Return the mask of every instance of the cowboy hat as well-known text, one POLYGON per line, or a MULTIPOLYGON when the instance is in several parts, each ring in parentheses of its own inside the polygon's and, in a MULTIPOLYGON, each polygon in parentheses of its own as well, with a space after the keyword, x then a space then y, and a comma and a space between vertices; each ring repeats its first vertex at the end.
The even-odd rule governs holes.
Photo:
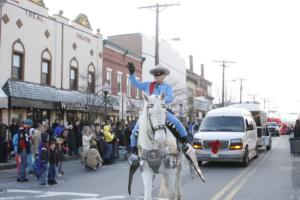
POLYGON ((154 75, 157 74, 165 74, 166 76, 170 74, 170 71, 166 68, 161 65, 157 65, 152 69, 150 70, 150 74, 154 75))

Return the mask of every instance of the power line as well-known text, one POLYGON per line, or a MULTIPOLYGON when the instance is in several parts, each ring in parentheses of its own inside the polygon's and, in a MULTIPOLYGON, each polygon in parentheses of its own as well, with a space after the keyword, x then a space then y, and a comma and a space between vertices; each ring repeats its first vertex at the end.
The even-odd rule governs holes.
POLYGON ((222 80, 222 107, 224 107, 224 86, 225 84, 224 85, 225 75, 225 67, 229 67, 224 64, 230 63, 234 63, 236 62, 221 60, 213 60, 213 62, 217 62, 222 63, 221 66, 223 67, 222 80))
POLYGON ((178 6, 181 4, 165 4, 161 5, 157 3, 156 5, 147 6, 139 7, 137 8, 140 9, 151 9, 155 8, 156 14, 156 20, 155 43, 155 65, 158 65, 159 63, 159 12, 167 8, 167 7, 174 6, 178 6))

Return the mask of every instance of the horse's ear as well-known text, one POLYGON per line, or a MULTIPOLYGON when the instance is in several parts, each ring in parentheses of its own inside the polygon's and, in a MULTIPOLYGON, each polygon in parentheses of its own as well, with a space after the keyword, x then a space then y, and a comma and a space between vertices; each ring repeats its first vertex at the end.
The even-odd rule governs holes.
POLYGON ((148 96, 145 94, 143 94, 144 98, 148 103, 149 101, 148 96))
POLYGON ((162 101, 165 101, 165 97, 166 97, 165 93, 162 93, 161 98, 162 101))

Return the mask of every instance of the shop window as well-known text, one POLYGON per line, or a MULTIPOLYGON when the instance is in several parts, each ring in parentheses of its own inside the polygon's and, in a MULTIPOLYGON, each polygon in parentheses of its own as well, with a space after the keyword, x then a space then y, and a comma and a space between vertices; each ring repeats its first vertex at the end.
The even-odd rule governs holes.
POLYGON ((47 48, 46 51, 45 49, 42 53, 42 57, 41 72, 41 83, 44 84, 51 85, 51 55, 47 48))
POLYGON ((12 61, 11 76, 12 79, 23 80, 24 80, 24 60, 25 50, 24 46, 21 42, 20 40, 17 40, 13 45, 12 61))

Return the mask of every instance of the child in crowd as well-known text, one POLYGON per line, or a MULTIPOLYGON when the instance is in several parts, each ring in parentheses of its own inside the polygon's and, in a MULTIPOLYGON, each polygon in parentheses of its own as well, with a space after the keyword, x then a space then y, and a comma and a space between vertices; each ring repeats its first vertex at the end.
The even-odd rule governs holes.
POLYGON ((64 140, 60 137, 56 139, 56 143, 57 145, 56 149, 57 153, 57 160, 56 158, 57 164, 56 162, 57 168, 57 176, 59 177, 64 175, 64 172, 62 170, 62 163, 64 156, 64 148, 63 143, 64 145, 64 140))
POLYGON ((49 153, 49 165, 48 180, 48 184, 51 185, 57 184, 56 180, 55 179, 56 173, 55 164, 56 166, 57 156, 56 144, 56 140, 55 138, 51 138, 50 142, 49 153))
POLYGON ((34 169, 35 174, 38 179, 38 183, 43 186, 47 185, 47 179, 49 163, 49 152, 47 144, 48 142, 48 134, 46 133, 42 133, 41 136, 41 144, 40 142, 37 158, 34 169))

